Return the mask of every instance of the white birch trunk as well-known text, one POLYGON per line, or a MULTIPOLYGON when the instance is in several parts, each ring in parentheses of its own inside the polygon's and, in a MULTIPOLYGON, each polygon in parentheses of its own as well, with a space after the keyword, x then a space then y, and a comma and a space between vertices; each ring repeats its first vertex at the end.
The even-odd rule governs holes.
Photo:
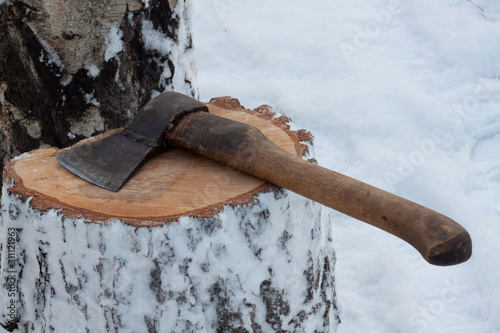
POLYGON ((152 228, 131 226, 118 221, 102 225, 64 218, 55 211, 40 213, 4 190, 0 231, 2 238, 2 266, 0 275, 1 325, 12 332, 223 332, 269 332, 273 331, 334 332, 338 321, 334 284, 335 255, 331 242, 331 220, 326 210, 319 205, 287 191, 258 195, 254 207, 229 207, 215 217, 206 219, 184 218, 178 222, 152 228))

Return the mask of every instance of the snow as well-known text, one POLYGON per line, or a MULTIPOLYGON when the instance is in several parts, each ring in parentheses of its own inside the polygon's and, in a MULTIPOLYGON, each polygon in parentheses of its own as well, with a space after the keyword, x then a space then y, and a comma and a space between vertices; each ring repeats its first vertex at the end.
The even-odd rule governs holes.
POLYGON ((165 35, 160 31, 155 29, 152 22, 148 20, 143 20, 143 26, 142 35, 145 46, 146 49, 151 50, 156 50, 163 55, 167 55, 173 47, 174 42, 165 35))
POLYGON ((94 91, 91 93, 86 94, 85 93, 84 98, 87 104, 91 104, 98 107, 100 106, 100 104, 95 98, 94 93, 96 91, 94 91))
POLYGON ((41 63, 45 62, 49 64, 54 64, 60 68, 60 69, 64 69, 64 65, 59 57, 59 56, 52 46, 49 43, 42 39, 40 39, 40 42, 43 47, 39 60, 41 63))
POLYGON ((100 73, 100 72, 99 68, 95 65, 93 65, 89 67, 88 72, 88 76, 92 78, 96 78, 100 73))
MULTIPOLYGON (((192 16, 190 6, 186 10, 184 2, 172 2, 170 5, 172 9, 172 15, 178 18, 179 23, 176 30, 177 36, 177 40, 173 40, 161 31, 156 29, 151 21, 146 19, 142 20, 142 38, 145 48, 158 53, 160 57, 156 57, 151 60, 157 63, 158 67, 163 69, 159 84, 162 91, 153 91, 152 98, 156 97, 160 93, 166 90, 171 90, 197 97, 197 91, 192 91, 197 85, 195 75, 196 72, 194 51, 190 44, 191 40, 190 35, 191 29, 188 23, 191 16, 192 16), (175 64, 175 72, 170 69, 169 62, 175 64)), ((148 2, 144 3, 147 9, 148 2)))
MULTIPOLYGON (((108 34, 106 38, 104 49, 104 57, 106 62, 115 57, 123 50, 123 40, 122 42, 123 32, 118 27, 114 26, 110 26, 108 34)), ((95 72, 95 70, 92 71, 95 72)))
POLYGON ((201 100, 228 95, 238 98, 243 105, 250 108, 265 104, 292 118, 297 126, 310 130, 315 136, 315 155, 320 165, 343 173, 430 207, 456 220, 470 232, 474 246, 472 258, 466 263, 451 267, 434 267, 425 262, 413 248, 391 235, 333 211, 333 240, 337 252, 336 285, 342 323, 337 328, 340 333, 357 332, 500 332, 500 261, 497 254, 500 250, 500 153, 500 3, 494 0, 402 1, 395 0, 353 1, 249 1, 219 0, 214 2, 194 1, 193 36, 197 62, 197 80, 201 100))

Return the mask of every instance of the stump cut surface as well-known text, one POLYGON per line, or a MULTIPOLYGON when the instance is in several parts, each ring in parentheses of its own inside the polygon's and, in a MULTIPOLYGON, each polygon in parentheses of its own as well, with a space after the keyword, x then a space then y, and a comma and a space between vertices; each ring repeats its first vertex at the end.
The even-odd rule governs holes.
MULTIPOLYGON (((93 222, 106 222, 115 218, 134 225, 145 225, 152 226, 175 220, 183 216, 209 217, 217 213, 226 205, 251 204, 255 194, 271 190, 274 186, 264 181, 185 150, 173 149, 162 152, 146 162, 142 168, 129 180, 118 193, 103 189, 77 177, 59 164, 55 157, 59 150, 55 148, 47 148, 32 152, 10 162, 6 167, 6 177, 13 181, 9 191, 25 198, 32 198, 30 204, 37 210, 60 209, 65 216, 84 219, 93 222)), ((211 113, 255 126, 271 140, 287 151, 301 158, 305 153, 304 145, 300 143, 303 133, 291 131, 285 117, 277 118, 267 107, 260 107, 254 110, 247 110, 240 106, 237 100, 228 98, 217 98, 207 104, 211 113)))

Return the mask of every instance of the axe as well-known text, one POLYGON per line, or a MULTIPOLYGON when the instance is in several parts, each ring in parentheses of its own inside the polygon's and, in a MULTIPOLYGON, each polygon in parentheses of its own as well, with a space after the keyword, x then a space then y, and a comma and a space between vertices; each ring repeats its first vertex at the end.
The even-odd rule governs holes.
POLYGON ((472 250, 471 238, 463 227, 446 216, 420 205, 349 177, 303 160, 283 150, 268 139, 255 127, 208 113, 208 109, 203 103, 184 95, 173 92, 166 92, 149 101, 126 126, 123 131, 115 133, 107 137, 65 150, 57 155, 58 161, 73 173, 94 184, 117 192, 149 156, 164 145, 184 148, 292 191, 362 221, 386 231, 409 243, 431 264, 445 266, 465 262, 470 258, 472 250))

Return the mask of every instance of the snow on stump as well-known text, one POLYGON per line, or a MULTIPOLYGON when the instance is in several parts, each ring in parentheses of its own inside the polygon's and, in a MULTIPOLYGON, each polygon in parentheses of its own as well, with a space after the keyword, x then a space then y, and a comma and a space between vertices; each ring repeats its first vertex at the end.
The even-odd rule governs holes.
MULTIPOLYGON (((118 193, 107 191, 78 178, 58 164, 55 158, 57 148, 48 148, 25 154, 9 162, 5 167, 0 226, 1 248, 0 324, 10 332, 333 332, 338 324, 334 279, 335 254, 331 240, 331 218, 326 208, 305 198, 187 151, 175 149, 165 151, 148 161, 118 193)), ((208 104, 210 112, 255 126, 284 149, 303 158, 309 157, 312 136, 306 131, 292 131, 287 117, 278 117, 266 106, 246 111, 235 99, 219 98, 208 104)))

